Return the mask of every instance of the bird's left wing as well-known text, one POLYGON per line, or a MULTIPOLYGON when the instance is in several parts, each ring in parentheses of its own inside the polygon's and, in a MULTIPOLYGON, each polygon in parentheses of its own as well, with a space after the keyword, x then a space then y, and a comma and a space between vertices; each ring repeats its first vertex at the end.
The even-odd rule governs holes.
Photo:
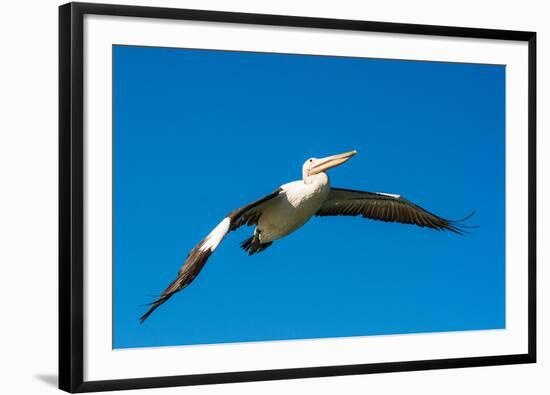
POLYGON ((186 260, 180 269, 177 277, 151 305, 147 312, 140 319, 142 324, 155 309, 165 302, 174 294, 189 285, 199 273, 210 256, 229 232, 234 230, 243 225, 256 225, 267 202, 279 196, 284 191, 280 188, 268 195, 247 205, 233 211, 223 220, 198 244, 190 251, 186 260))
POLYGON ((389 222, 395 222, 407 224, 413 224, 422 227, 427 227, 438 230, 445 230, 460 234, 465 233, 465 226, 461 222, 471 217, 473 213, 463 219, 456 221, 448 220, 440 217, 428 211, 404 198, 399 195, 351 190, 349 189, 331 188, 328 197, 316 214, 318 216, 356 216, 360 215, 365 218, 389 222))

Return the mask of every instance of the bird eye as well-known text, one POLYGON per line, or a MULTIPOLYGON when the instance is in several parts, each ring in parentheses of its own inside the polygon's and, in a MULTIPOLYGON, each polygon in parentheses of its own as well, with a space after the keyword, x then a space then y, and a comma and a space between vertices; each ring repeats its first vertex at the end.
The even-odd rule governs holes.
POLYGON ((309 159, 310 164, 313 160, 314 159, 309 159))

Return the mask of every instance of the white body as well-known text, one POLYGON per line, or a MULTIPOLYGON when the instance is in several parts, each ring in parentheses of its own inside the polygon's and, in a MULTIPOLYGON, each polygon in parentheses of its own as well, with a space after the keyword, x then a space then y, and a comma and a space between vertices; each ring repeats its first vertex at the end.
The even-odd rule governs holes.
POLYGON ((306 223, 319 209, 329 194, 330 188, 330 184, 328 176, 324 173, 320 173, 313 176, 308 177, 307 181, 299 180, 282 185, 283 192, 276 198, 271 201, 267 202, 260 218, 255 232, 259 231, 261 243, 268 243, 279 239, 291 233, 306 223))

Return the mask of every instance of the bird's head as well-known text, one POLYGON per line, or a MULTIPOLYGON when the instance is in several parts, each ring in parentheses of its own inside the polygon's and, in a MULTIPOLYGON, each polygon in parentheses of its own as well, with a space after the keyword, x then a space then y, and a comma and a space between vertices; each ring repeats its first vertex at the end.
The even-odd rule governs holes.
POLYGON ((317 174, 322 173, 332 168, 340 165, 344 163, 358 152, 354 150, 349 152, 344 153, 330 156, 323 158, 310 158, 305 161, 302 168, 303 180, 307 182, 309 178, 317 174))

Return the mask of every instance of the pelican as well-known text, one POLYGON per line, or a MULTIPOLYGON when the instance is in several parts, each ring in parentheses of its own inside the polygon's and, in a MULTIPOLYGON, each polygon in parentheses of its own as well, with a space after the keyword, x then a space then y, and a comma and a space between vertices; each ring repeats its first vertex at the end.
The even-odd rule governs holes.
POLYGON ((433 214, 399 195, 387 193, 379 193, 337 188, 332 187, 326 171, 346 162, 358 152, 355 150, 348 152, 323 158, 310 158, 302 165, 302 179, 285 184, 266 196, 231 212, 201 241, 190 251, 176 278, 150 306, 148 310, 140 319, 142 324, 151 313, 176 293, 189 285, 199 273, 211 255, 228 233, 244 225, 255 226, 252 236, 242 242, 241 247, 250 255, 256 254, 271 246, 273 242, 290 234, 301 227, 314 216, 360 216, 374 220, 407 224, 464 234, 467 227, 462 222, 472 216, 473 213, 463 219, 455 221, 445 219, 433 214))

